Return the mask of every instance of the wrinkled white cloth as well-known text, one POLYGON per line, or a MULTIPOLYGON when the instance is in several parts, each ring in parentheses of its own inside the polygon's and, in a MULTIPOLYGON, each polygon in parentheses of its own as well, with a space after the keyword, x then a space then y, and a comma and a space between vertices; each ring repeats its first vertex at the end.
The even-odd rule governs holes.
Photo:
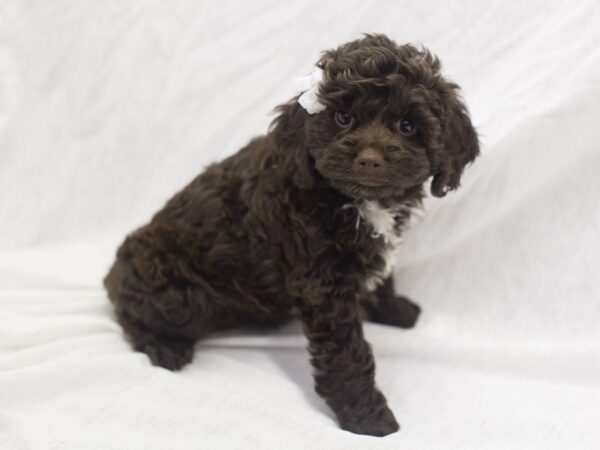
POLYGON ((600 285, 597 272, 600 259, 600 107, 600 7, 597 1, 458 2, 352 1, 331 1, 167 2, 156 0, 61 1, 3 0, 0 11, 0 449, 318 449, 597 450, 600 446, 600 285), (339 430, 330 411, 313 391, 305 340, 296 324, 266 335, 237 333, 214 336, 198 344, 194 362, 178 374, 152 367, 145 356, 131 351, 112 315, 101 281, 124 234, 143 223, 173 194, 210 163, 236 151, 269 125, 271 108, 298 94, 293 80, 316 62, 320 51, 357 37, 361 32, 384 32, 398 41, 426 45, 442 59, 445 75, 459 83, 481 136, 483 155, 466 173, 462 188, 443 199, 428 199, 406 236, 396 265, 397 288, 420 303, 424 312, 417 329, 407 331, 370 324, 364 330, 375 351, 378 381, 403 429, 383 439, 353 435, 339 430))

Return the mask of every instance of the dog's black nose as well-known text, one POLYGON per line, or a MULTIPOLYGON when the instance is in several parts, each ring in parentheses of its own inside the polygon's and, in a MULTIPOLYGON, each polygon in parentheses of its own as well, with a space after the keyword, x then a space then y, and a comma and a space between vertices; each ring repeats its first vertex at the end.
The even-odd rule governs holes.
POLYGON ((384 160, 382 154, 374 148, 368 147, 361 150, 356 157, 354 161, 354 167, 356 171, 361 172, 377 172, 383 169, 384 164, 384 160))

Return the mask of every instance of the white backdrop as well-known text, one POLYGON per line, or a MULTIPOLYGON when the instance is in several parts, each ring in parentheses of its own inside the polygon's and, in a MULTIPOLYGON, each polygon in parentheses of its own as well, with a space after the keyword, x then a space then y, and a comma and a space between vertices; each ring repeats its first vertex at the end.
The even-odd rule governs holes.
POLYGON ((4 0, 0 5, 0 349, 0 447, 45 449, 212 448, 567 449, 596 449, 600 447, 600 282, 597 275, 600 257, 600 6, 597 1, 460 2, 348 1, 180 1, 4 0), (401 432, 382 439, 357 436, 338 430, 330 412, 313 392, 304 339, 296 325, 266 336, 234 334, 217 336, 199 344, 194 363, 178 375, 150 366, 145 356, 131 352, 113 319, 100 281, 126 232, 147 221, 154 211, 209 163, 230 154, 267 128, 273 107, 294 95, 294 80, 310 71, 321 50, 358 37, 362 32, 384 32, 399 42, 423 43, 442 59, 445 74, 459 83, 481 137, 483 156, 469 169, 460 190, 441 200, 431 198, 411 229, 397 260, 397 287, 424 306, 423 318, 416 330, 404 331, 371 324, 365 328, 378 360, 378 381, 402 426, 401 432))

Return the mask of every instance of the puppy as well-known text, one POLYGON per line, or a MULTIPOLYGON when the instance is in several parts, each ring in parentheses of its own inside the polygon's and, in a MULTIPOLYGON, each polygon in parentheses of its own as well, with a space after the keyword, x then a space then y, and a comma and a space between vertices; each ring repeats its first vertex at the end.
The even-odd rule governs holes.
POLYGON ((458 86, 441 78, 439 61, 426 50, 395 43, 384 35, 368 35, 323 54, 313 75, 305 79, 304 94, 277 108, 278 114, 268 132, 220 163, 211 165, 165 205, 149 223, 128 236, 118 250, 116 260, 104 282, 119 321, 136 350, 145 352, 154 364, 176 371, 192 360, 195 342, 212 331, 245 326, 273 327, 298 317, 308 339, 316 389, 335 413, 343 430, 382 437, 400 428, 375 383, 375 366, 370 348, 363 334, 362 319, 409 328, 416 322, 420 308, 407 299, 394 294, 391 273, 394 252, 412 210, 422 202, 425 183, 431 178, 431 193, 438 198, 458 187, 463 168, 479 154, 478 138, 457 92, 458 86))

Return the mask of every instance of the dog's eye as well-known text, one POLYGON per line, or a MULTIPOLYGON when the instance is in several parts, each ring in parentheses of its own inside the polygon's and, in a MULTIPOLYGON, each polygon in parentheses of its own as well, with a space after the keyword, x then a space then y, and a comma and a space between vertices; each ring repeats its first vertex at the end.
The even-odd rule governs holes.
POLYGON ((402 134, 406 136, 411 136, 415 134, 417 130, 417 126, 411 120, 407 119, 401 119, 397 124, 397 130, 402 134))
POLYGON ((335 120, 338 125, 343 128, 346 128, 352 125, 353 121, 353 118, 347 114, 342 112, 337 112, 335 115, 335 120))

